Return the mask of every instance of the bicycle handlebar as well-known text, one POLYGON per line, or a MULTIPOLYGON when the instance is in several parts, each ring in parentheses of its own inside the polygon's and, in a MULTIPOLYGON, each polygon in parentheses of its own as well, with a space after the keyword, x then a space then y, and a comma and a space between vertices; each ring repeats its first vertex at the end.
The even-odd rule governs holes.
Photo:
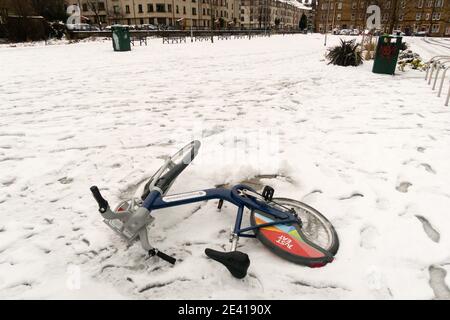
POLYGON ((97 186, 92 186, 90 189, 93 195, 99 206, 99 212, 101 213, 105 213, 107 210, 109 206, 108 202, 103 198, 97 186))

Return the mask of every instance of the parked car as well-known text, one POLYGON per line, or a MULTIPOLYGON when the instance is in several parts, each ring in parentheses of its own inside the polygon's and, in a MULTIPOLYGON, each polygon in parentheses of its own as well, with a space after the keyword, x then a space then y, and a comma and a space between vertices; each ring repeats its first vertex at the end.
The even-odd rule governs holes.
POLYGON ((97 27, 89 24, 66 24, 66 28, 70 31, 100 31, 100 28, 97 27))
POLYGON ((405 36, 405 33, 400 30, 393 30, 392 34, 395 35, 401 36, 405 36))
POLYGON ((350 35, 352 32, 352 30, 348 29, 342 29, 341 31, 340 29, 339 35, 350 35))
POLYGON ((412 35, 419 37, 423 37, 427 36, 428 32, 427 34, 427 31, 419 31, 417 32, 416 32, 412 35))
MULTIPOLYGON (((114 25, 106 26, 104 29, 109 31, 113 28, 111 27, 118 26, 124 26, 120 24, 115 24, 114 25)), ((127 27, 129 26, 125 26, 123 27, 127 27)))
POLYGON ((155 25, 151 24, 143 24, 138 26, 137 25, 138 29, 143 30, 156 30, 158 29, 155 25))

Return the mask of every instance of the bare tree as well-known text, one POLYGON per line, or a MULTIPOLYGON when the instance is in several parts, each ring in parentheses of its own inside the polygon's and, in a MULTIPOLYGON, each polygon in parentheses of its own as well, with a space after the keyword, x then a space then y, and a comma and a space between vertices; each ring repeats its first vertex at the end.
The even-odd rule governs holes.
POLYGON ((402 21, 407 14, 411 12, 414 6, 408 5, 406 0, 392 0, 390 15, 388 26, 389 32, 390 33, 392 34, 394 30, 398 25, 400 21, 402 21))
POLYGON ((39 15, 43 17, 48 20, 65 20, 66 14, 64 7, 64 0, 31 0, 31 4, 35 12, 39 15))
POLYGON ((87 0, 86 2, 88 9, 94 13, 95 19, 95 23, 99 24, 99 25, 102 30, 102 24, 100 18, 100 1, 104 6, 104 2, 103 1, 95 0, 87 0))

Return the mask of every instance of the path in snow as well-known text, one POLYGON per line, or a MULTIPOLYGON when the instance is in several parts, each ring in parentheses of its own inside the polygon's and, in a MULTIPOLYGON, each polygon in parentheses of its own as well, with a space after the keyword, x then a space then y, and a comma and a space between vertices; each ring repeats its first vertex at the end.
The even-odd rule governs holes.
MULTIPOLYGON (((411 71, 392 77, 371 73, 371 62, 357 68, 329 67, 323 59, 323 38, 319 35, 298 35, 174 45, 162 45, 160 40, 151 40, 149 47, 136 47, 129 53, 114 53, 109 42, 97 42, 37 47, 0 48, 0 298, 295 298, 448 298, 449 277, 444 273, 450 260, 450 225, 448 221, 450 202, 449 110, 430 90, 419 71, 411 71), (151 239, 154 245, 179 259, 175 267, 154 258, 147 259, 139 245, 128 246, 102 223, 88 187, 96 183, 112 205, 134 192, 138 184, 162 164, 161 157, 177 150, 192 138, 201 138, 202 144, 199 156, 173 187, 174 192, 246 181, 274 186, 278 195, 302 200, 323 212, 336 227, 342 243, 335 262, 322 269, 303 268, 279 259, 253 239, 242 239, 240 249, 250 254, 252 264, 245 280, 234 279, 221 266, 205 257, 203 251, 207 247, 226 249, 235 209, 226 204, 219 214, 213 201, 157 213, 151 239), (80 270, 81 288, 74 291, 72 281, 80 270)), ((437 49, 416 38, 407 40, 422 54, 435 54, 437 49)), ((339 37, 330 37, 332 43, 337 43, 339 37)))

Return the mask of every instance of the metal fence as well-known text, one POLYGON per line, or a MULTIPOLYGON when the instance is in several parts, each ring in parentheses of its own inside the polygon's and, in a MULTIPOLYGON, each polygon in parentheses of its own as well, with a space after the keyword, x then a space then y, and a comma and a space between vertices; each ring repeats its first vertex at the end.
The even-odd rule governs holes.
MULTIPOLYGON (((130 30, 130 35, 135 38, 150 37, 158 37, 162 38, 177 37, 207 37, 230 36, 240 35, 243 36, 274 35, 278 34, 282 35, 297 34, 301 34, 305 31, 295 30, 260 30, 262 29, 254 30, 245 29, 241 30, 130 30)), ((92 37, 111 37, 113 33, 109 30, 102 31, 72 31, 68 32, 68 38, 74 40, 92 37)))
POLYGON ((435 91, 440 76, 441 74, 438 92, 437 96, 440 97, 444 88, 447 79, 448 87, 448 91, 447 96, 445 102, 445 106, 449 106, 450 94, 450 78, 447 78, 448 72, 450 68, 450 56, 446 55, 441 55, 433 57, 430 61, 427 62, 426 67, 426 72, 425 79, 430 86, 433 81, 432 90, 435 91))

